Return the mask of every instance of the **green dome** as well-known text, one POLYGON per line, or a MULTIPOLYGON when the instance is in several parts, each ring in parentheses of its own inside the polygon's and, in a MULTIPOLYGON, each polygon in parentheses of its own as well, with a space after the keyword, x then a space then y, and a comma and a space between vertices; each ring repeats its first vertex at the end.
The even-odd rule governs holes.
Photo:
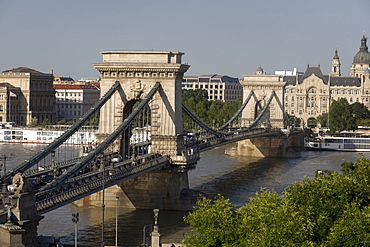
POLYGON ((370 64, 370 54, 368 50, 367 43, 366 45, 367 40, 365 36, 363 36, 361 40, 361 43, 360 50, 354 57, 353 63, 359 63, 370 64))

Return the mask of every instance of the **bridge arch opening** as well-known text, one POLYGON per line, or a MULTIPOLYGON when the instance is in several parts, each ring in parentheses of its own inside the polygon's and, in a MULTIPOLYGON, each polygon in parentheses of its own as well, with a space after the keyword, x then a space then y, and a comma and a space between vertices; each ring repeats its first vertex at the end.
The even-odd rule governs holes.
MULTIPOLYGON (((257 126, 264 128, 270 127, 271 126, 270 119, 270 106, 268 106, 264 113, 261 117, 257 124, 257 126)), ((257 101, 255 105, 254 115, 254 119, 255 121, 262 112, 264 107, 263 104, 264 102, 262 98, 261 100, 257 101)))
MULTIPOLYGON (((137 154, 138 155, 146 154, 150 152, 151 123, 151 115, 150 106, 148 105, 141 111, 129 127, 125 129, 120 139, 119 148, 119 152, 121 156, 125 159, 136 158, 137 154)), ((126 119, 138 105, 142 100, 132 99, 126 103, 123 109, 123 117, 122 122, 126 119)))
POLYGON ((315 128, 317 125, 317 120, 314 118, 312 117, 308 119, 307 122, 307 126, 311 128, 315 128))

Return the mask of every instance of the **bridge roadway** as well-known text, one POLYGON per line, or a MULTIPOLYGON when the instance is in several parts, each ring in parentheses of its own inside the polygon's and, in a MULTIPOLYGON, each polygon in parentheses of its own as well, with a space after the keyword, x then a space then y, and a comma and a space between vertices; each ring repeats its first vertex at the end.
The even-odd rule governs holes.
MULTIPOLYGON (((100 155, 96 160, 79 172, 79 174, 63 183, 46 190, 40 191, 36 194, 36 207, 39 214, 43 214, 50 211, 102 190, 104 185, 105 188, 121 183, 126 180, 131 179, 145 173, 170 165, 170 157, 157 154, 148 154, 139 156, 134 160, 124 160, 117 163, 111 162, 112 154, 100 155)), ((245 130, 241 130, 233 132, 229 132, 222 136, 211 136, 200 139, 189 148, 186 155, 197 155, 197 153, 204 151, 223 145, 249 138, 259 137, 263 136, 280 135, 281 131, 278 129, 260 129, 251 131, 245 130)), ((70 168, 81 162, 83 157, 59 163, 54 166, 50 165, 41 170, 37 170, 27 171, 24 175, 36 184, 37 189, 52 181, 55 175, 65 172, 70 168)), ((170 167, 167 169, 181 169, 181 167, 170 167)))
MULTIPOLYGON (((147 172, 162 168, 166 166, 166 169, 174 169, 178 170, 185 169, 184 167, 170 167, 170 156, 163 156, 159 154, 147 154, 139 156, 134 160, 124 160, 120 162, 112 162, 111 159, 116 154, 99 155, 74 177, 69 179, 65 182, 54 186, 48 189, 39 191, 39 189, 51 182, 58 176, 66 172, 73 167, 77 165, 81 165, 84 157, 77 158, 44 167, 43 170, 36 169, 28 170, 24 173, 25 177, 31 180, 36 189, 36 206, 38 214, 43 214, 53 210, 97 192, 103 189, 120 183, 126 180, 131 179, 147 172)), ((213 135, 202 138, 198 138, 196 142, 190 143, 185 155, 187 156, 194 155, 199 155, 199 152, 205 151, 213 148, 245 139, 266 136, 281 135, 280 129, 258 129, 254 130, 242 129, 231 132, 224 132, 224 135, 219 136, 213 135)))

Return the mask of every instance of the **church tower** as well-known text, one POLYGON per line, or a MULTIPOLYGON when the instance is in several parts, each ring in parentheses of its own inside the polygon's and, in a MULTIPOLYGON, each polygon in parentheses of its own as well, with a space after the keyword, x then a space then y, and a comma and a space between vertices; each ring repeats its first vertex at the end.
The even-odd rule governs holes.
POLYGON ((341 76, 340 67, 340 62, 337 49, 335 50, 335 54, 332 61, 331 76, 341 76))

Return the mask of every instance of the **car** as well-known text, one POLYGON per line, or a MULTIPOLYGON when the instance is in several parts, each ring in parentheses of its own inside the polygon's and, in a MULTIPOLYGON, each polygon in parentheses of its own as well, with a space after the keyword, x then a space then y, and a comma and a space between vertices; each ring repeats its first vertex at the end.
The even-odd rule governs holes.
POLYGON ((111 162, 117 163, 122 161, 123 159, 121 155, 118 155, 114 156, 112 159, 111 157, 111 162))

